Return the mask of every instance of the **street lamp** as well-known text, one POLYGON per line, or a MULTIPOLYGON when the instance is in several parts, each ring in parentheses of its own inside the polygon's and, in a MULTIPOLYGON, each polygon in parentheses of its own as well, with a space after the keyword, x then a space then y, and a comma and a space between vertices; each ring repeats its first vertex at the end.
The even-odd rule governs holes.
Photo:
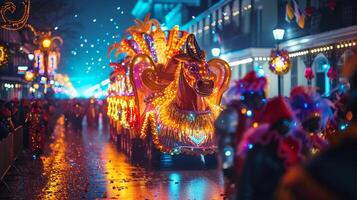
POLYGON ((273 30, 273 34, 275 41, 279 42, 279 41, 283 40, 285 33, 285 29, 284 29, 279 26, 278 26, 274 29, 273 30))
MULTIPOLYGON (((279 50, 279 42, 283 40, 285 33, 285 29, 278 25, 273 29, 273 35, 276 42, 277 47, 276 51, 278 54, 279 50)), ((281 96, 281 82, 282 74, 278 74, 278 95, 281 96)), ((276 67, 281 68, 283 67, 283 64, 279 57, 278 60, 276 67)))

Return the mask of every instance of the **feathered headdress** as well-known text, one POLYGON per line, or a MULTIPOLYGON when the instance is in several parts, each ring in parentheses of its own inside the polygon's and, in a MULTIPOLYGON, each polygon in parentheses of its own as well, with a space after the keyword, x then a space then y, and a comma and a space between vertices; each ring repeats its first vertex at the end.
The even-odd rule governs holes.
POLYGON ((290 97, 290 104, 297 118, 302 122, 314 116, 320 117, 321 123, 321 128, 326 127, 327 123, 333 116, 332 108, 334 107, 333 103, 327 99, 323 98, 317 93, 315 89, 311 87, 301 86, 297 86, 291 90, 290 97))
POLYGON ((252 72, 247 73, 243 78, 235 82, 233 86, 228 90, 227 95, 229 99, 230 100, 234 100, 240 97, 243 93, 248 92, 264 92, 265 89, 267 85, 267 81, 266 77, 258 77, 256 72, 254 71, 250 71, 252 72))

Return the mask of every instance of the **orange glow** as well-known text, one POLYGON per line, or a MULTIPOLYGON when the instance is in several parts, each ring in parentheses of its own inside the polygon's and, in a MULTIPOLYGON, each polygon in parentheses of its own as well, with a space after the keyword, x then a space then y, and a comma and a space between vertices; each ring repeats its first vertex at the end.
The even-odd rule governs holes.
POLYGON ((34 75, 35 74, 30 71, 26 71, 25 76, 24 76, 26 81, 30 81, 29 82, 33 80, 34 76, 34 75))
POLYGON ((62 189, 63 191, 62 185, 65 181, 65 177, 63 173, 59 173, 56 175, 54 175, 56 171, 68 171, 70 167, 68 163, 65 160, 65 152, 66 146, 65 139, 64 116, 61 116, 57 122, 58 124, 55 130, 54 135, 58 135, 57 140, 54 141, 50 146, 51 151, 54 156, 44 156, 40 158, 43 164, 43 174, 49 178, 46 185, 42 190, 42 194, 45 194, 44 199, 58 199, 59 197, 53 194, 59 193, 62 189), (50 190, 52 192, 46 192, 50 190))
POLYGON ((256 122, 254 122, 253 125, 254 128, 257 128, 259 124, 256 122))
POLYGON ((52 42, 51 41, 51 40, 46 38, 46 40, 45 38, 42 42, 42 46, 45 48, 49 48, 50 47, 52 42))

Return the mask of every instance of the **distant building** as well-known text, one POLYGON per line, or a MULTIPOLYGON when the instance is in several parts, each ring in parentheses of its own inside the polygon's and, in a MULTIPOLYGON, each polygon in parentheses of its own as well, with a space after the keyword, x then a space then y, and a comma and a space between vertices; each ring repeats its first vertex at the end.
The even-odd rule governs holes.
MULTIPOLYGON (((272 30, 277 24, 277 15, 278 5, 277 1, 257 0, 222 0, 217 3, 184 25, 183 29, 194 33, 202 47, 207 51, 209 57, 213 57, 211 50, 215 49, 219 49, 220 53, 220 57, 229 62, 232 69, 232 80, 236 80, 242 77, 249 71, 259 68, 263 68, 267 75, 271 77, 269 80, 272 86, 278 79, 269 72, 266 63, 268 62, 271 49, 274 47, 274 42, 272 30)), ((275 91, 270 91, 271 95, 275 94, 275 91)))
POLYGON ((151 13, 153 18, 157 19, 164 25, 169 29, 176 25, 181 25, 183 24, 214 4, 220 0, 138 0, 134 7, 132 11, 132 15, 139 19, 144 19, 147 13, 151 13))
POLYGON ((0 49, 7 49, 0 52, 0 57, 5 56, 6 53, 7 62, 0 64, 0 98, 7 100, 14 98, 27 98, 29 94, 29 87, 27 83, 24 79, 24 73, 27 69, 31 69, 33 66, 33 61, 29 60, 33 57, 31 55, 34 49, 33 41, 33 35, 31 31, 27 29, 23 29, 16 31, 11 31, 3 29, 0 29, 0 49), (2 53, 6 52, 5 54, 2 53))
POLYGON ((327 70, 332 66, 338 73, 344 63, 345 58, 351 54, 351 48, 356 45, 357 33, 357 0, 318 0, 314 1, 302 0, 295 0, 301 12, 305 18, 305 28, 299 28, 294 18, 289 24, 285 20, 286 6, 289 1, 285 0, 221 0, 208 8, 183 25, 184 30, 195 33, 200 44, 212 58, 212 53, 219 53, 220 57, 228 61, 232 68, 232 81, 239 79, 251 70, 258 70, 265 73, 269 82, 269 95, 274 96, 278 94, 278 85, 277 76, 271 73, 269 69, 270 52, 275 46, 272 31, 278 24, 284 26, 286 31, 284 40, 279 46, 288 50, 292 63, 291 71, 282 77, 283 95, 289 95, 291 88, 297 85, 308 85, 304 75, 306 67, 312 67, 315 77, 312 81, 312 85, 320 88, 318 92, 328 95, 331 88, 337 85, 338 80, 330 81, 327 76, 327 70), (310 12, 311 16, 306 16, 306 12, 310 12))

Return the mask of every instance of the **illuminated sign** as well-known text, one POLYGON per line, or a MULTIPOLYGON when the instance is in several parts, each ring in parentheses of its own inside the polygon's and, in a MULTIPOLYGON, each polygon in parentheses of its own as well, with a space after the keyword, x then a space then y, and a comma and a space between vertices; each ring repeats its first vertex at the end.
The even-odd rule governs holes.
POLYGON ((18 71, 17 69, 17 74, 25 74, 28 69, 28 66, 19 66, 17 67, 18 71))

